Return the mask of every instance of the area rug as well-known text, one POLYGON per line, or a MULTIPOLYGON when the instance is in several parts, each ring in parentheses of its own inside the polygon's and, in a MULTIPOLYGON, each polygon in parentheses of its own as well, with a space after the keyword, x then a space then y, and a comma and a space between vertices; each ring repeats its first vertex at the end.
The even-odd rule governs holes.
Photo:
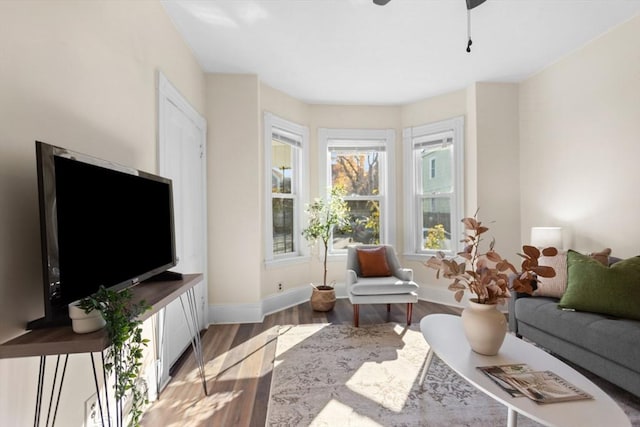
MULTIPOLYGON (((506 425, 506 408, 474 388, 435 357, 422 387, 418 385, 428 348, 417 324, 410 327, 388 323, 382 325, 354 327, 346 325, 313 324, 281 327, 277 343, 267 421, 267 426, 342 426, 346 427, 387 426, 493 426, 506 425)), ((632 420, 633 426, 640 426, 640 399, 613 387, 613 392, 603 388, 615 398, 632 420), (614 392, 622 393, 619 400, 614 392)), ((523 416, 518 416, 518 426, 524 427, 541 425, 523 416)))

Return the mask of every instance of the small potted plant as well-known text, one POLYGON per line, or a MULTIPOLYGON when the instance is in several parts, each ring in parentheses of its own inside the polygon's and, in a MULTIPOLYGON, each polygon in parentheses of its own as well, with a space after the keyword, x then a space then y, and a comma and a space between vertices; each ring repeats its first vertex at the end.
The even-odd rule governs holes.
MULTIPOLYGON (((132 303, 132 291, 128 288, 118 292, 101 287, 96 293, 79 301, 78 307, 87 313, 100 312, 106 324, 106 331, 111 344, 107 351, 104 367, 108 375, 114 374, 114 393, 116 401, 116 419, 123 420, 122 401, 126 394, 130 393, 131 399, 130 420, 129 425, 138 426, 142 413, 143 405, 148 402, 138 382, 143 358, 143 347, 147 346, 149 340, 142 338, 142 322, 138 317, 151 307, 144 301, 132 303)), ((121 421, 118 425, 122 425, 121 421)))
POLYGON ((335 291, 333 287, 327 283, 327 257, 329 244, 334 228, 344 229, 349 226, 349 207, 344 198, 346 191, 343 186, 334 186, 331 190, 328 200, 321 199, 317 199, 312 203, 307 206, 305 212, 308 216, 308 225, 302 232, 303 237, 313 246, 319 239, 323 244, 323 280, 320 286, 313 286, 311 301, 312 308, 317 311, 329 311, 334 308, 335 300, 335 291))
POLYGON ((495 308, 510 296, 510 290, 531 294, 537 277, 555 277, 554 268, 537 265, 540 255, 551 256, 557 255, 557 250, 552 247, 540 250, 533 246, 523 245, 523 253, 517 253, 523 259, 520 272, 508 260, 503 258, 494 250, 495 239, 491 240, 487 250, 483 252, 480 247, 483 237, 490 229, 478 221, 476 212, 475 216, 462 219, 465 229, 464 250, 456 255, 462 258, 461 262, 446 258, 443 252, 439 252, 424 263, 428 267, 437 270, 436 278, 442 277, 453 280, 448 289, 455 292, 454 296, 457 302, 461 301, 465 291, 469 291, 476 296, 469 300, 469 306, 463 310, 462 319, 467 338, 473 350, 481 354, 492 355, 496 354, 503 341, 506 330, 506 318, 495 308), (510 282, 509 274, 513 275, 510 282))

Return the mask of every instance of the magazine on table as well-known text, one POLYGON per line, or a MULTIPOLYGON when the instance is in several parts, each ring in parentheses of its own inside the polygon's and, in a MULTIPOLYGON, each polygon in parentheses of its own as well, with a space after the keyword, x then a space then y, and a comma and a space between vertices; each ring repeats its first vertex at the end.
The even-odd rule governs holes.
POLYGON ((550 371, 533 371, 525 364, 513 364, 509 365, 504 365, 477 367, 492 379, 502 388, 513 397, 525 396, 533 400, 538 403, 551 403, 578 400, 591 399, 592 396, 550 371))
POLYGON ((486 375, 505 391, 513 397, 520 397, 524 395, 501 377, 504 375, 516 374, 533 371, 527 364, 509 364, 507 365, 481 366, 477 367, 477 368, 486 375))

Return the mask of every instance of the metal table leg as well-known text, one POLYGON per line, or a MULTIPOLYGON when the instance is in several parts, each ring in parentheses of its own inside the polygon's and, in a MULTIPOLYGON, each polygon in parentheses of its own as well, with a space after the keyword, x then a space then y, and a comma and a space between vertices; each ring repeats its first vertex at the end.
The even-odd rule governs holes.
POLYGON ((179 297, 185 318, 191 337, 191 342, 202 383, 205 395, 208 395, 202 348, 198 324, 198 313, 194 287, 191 287, 186 293, 187 302, 189 307, 189 312, 185 307, 183 299, 184 294, 179 297))
MULTIPOLYGON (((65 354, 64 364, 60 376, 58 375, 60 364, 60 359, 63 355, 58 355, 52 381, 50 395, 45 424, 45 427, 54 426, 57 414, 63 384, 69 355, 65 354), (53 417, 51 417, 52 413, 53 408, 53 417), (60 378, 59 383, 58 382, 58 377, 60 378), (55 406, 54 403, 54 397, 55 399, 55 406)), ((34 427, 39 427, 42 413, 42 402, 44 395, 44 383, 46 371, 46 356, 42 355, 40 358, 35 412, 34 421, 34 427)))
POLYGON ((428 351, 427 356, 424 363, 420 380, 419 381, 419 385, 422 386, 423 384, 429 369, 433 356, 433 350, 430 348, 428 351))

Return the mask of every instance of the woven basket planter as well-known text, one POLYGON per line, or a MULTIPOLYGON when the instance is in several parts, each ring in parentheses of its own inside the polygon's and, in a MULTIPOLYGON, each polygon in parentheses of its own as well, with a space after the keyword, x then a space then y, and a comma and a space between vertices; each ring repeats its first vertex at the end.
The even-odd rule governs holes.
POLYGON ((325 312, 333 310, 336 300, 335 291, 333 287, 326 286, 313 287, 312 294, 310 300, 311 307, 314 311, 325 312))

